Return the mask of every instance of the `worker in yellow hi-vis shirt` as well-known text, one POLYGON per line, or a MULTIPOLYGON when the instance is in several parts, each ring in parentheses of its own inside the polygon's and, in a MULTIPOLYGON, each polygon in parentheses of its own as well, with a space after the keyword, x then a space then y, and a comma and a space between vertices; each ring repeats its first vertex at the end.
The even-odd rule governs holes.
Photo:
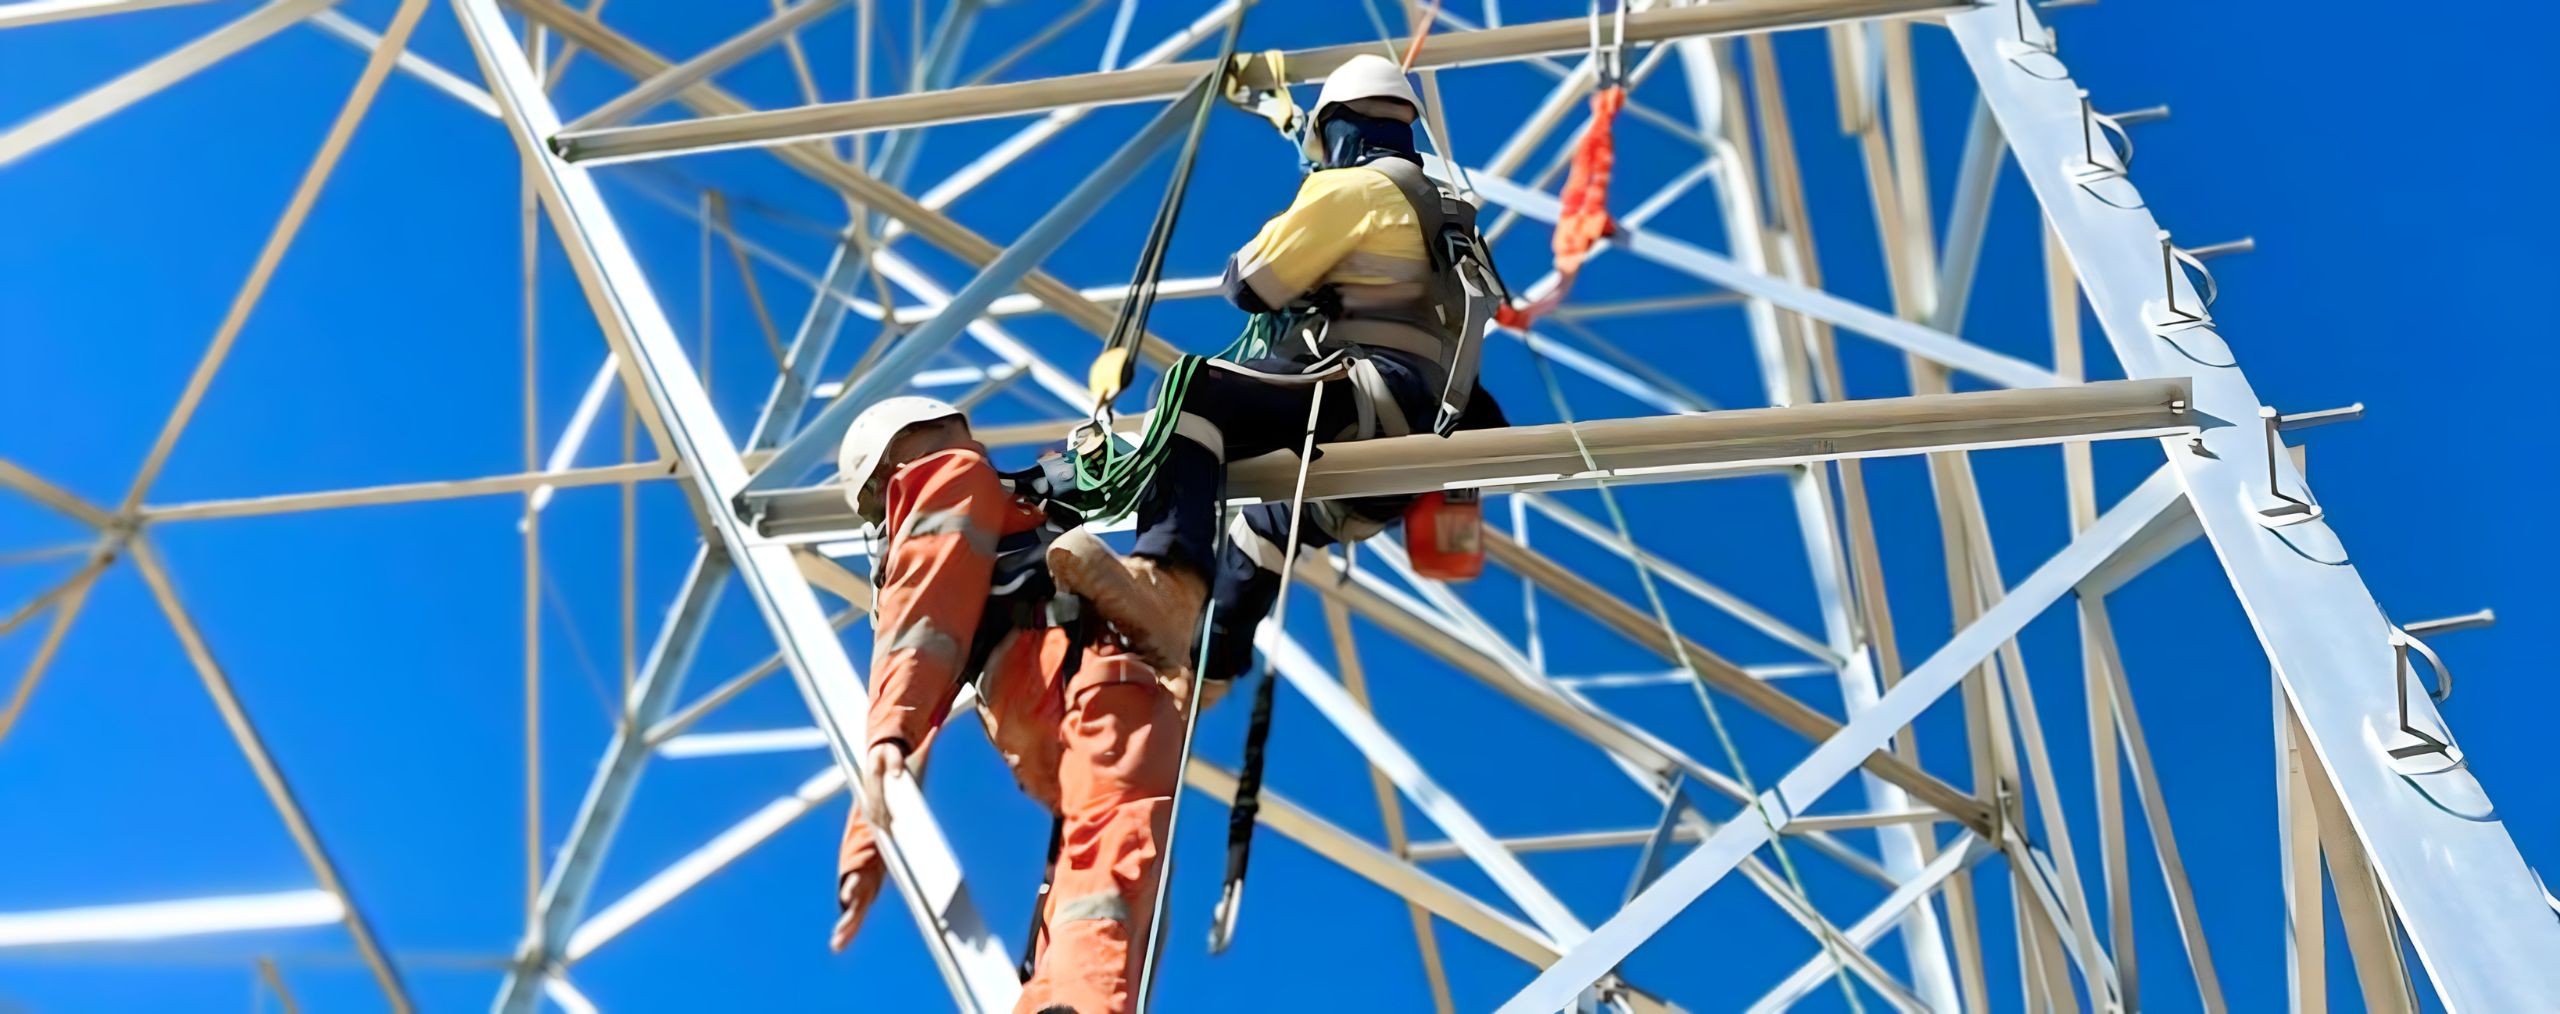
MULTIPOLYGON (((1287 313, 1290 328, 1261 359, 1203 362, 1181 399, 1173 443, 1139 505, 1137 546, 1126 562, 1079 529, 1052 547, 1052 569, 1060 585, 1085 596, 1161 668, 1189 668, 1204 603, 1214 585, 1216 596, 1202 678, 1205 701, 1251 664, 1253 631, 1274 605, 1290 524, 1290 505, 1270 502, 1245 509, 1230 526, 1227 550, 1216 551, 1218 502, 1225 463, 1299 445, 1313 423, 1316 440, 1331 441, 1504 425, 1500 410, 1476 385, 1475 352, 1498 288, 1474 226, 1475 208, 1423 173, 1413 134, 1420 103, 1399 66, 1381 57, 1361 54, 1328 76, 1302 135, 1301 147, 1312 167, 1292 203, 1228 260, 1224 285, 1230 301, 1251 314, 1287 313)), ((1301 546, 1318 547, 1366 538, 1400 517, 1411 497, 1314 503, 1297 531, 1301 546)))

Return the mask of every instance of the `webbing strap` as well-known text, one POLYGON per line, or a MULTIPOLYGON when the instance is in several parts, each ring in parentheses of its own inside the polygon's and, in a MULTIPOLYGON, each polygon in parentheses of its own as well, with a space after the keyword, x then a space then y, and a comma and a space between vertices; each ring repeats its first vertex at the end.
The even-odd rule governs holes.
POLYGON ((1063 847, 1064 817, 1053 816, 1042 881, 1036 895, 1022 955, 1016 970, 1020 981, 1027 984, 1035 973, 1042 947, 1047 911, 1053 892, 1057 862, 1063 847))
POLYGON ((1219 59, 1193 88, 1200 96, 1191 126, 1139 258, 1127 297, 1121 303, 1104 346, 1087 378, 1095 400, 1094 419, 1107 425, 1115 400, 1134 377, 1136 351, 1147 335, 1147 322, 1157 294, 1170 240, 1180 213, 1213 106, 1209 98, 1225 94, 1244 17, 1252 4, 1241 5, 1228 23, 1219 59))

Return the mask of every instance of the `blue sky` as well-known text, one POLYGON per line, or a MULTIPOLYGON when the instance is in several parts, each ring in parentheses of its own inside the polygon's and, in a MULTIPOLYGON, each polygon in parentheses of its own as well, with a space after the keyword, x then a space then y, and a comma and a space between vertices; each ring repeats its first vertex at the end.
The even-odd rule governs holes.
MULTIPOLYGON (((2534 44, 2555 26, 2547 10, 2436 20, 2350 3, 2314 21, 2284 7, 2167 0, 2062 13, 2063 54, 2102 110, 2170 104, 2173 120, 2136 128, 2135 181, 2182 242, 2255 235, 2261 252, 2216 263, 2224 328, 2262 395, 2287 411, 2364 401, 2368 419, 2306 434, 2317 493, 2383 608, 2401 622, 2495 606, 2502 625, 2436 642, 2464 681, 2447 714, 2529 863, 2560 864, 2560 787, 2544 776, 2542 720, 2560 696, 2539 673, 2553 536, 2529 514, 2549 488, 2546 326, 2527 298, 2555 269, 2534 98, 2560 92, 2534 44)), ((481 499, 161 527, 154 535, 197 619, 356 892, 429 1010, 482 1006, 522 926, 519 499, 481 499)), ((515 154, 495 122, 404 76, 386 88, 149 500, 156 503, 505 473, 521 469, 515 154)), ((118 500, 362 62, 359 51, 299 27, 0 173, 0 454, 97 502, 118 500)), ((104 578, 0 760, 0 912, 298 888, 310 881, 137 576, 121 564, 104 578)), ((2120 635, 2234 1009, 2271 1009, 2284 992, 2266 665, 2209 552, 2191 548, 2113 600, 2120 635)), ((824 953, 838 800, 593 956, 574 977, 604 1007, 940 1007, 940 985, 894 901, 846 957, 824 953)), ((1401 904, 1274 834, 1260 839, 1243 936, 1216 960, 1198 947, 1215 892, 1223 810, 1186 806, 1161 1009, 1416 1009, 1428 1004, 1401 904)), ((1655 808, 1600 756, 1469 681, 1363 627, 1364 659, 1387 725, 1497 834, 1644 826, 1655 808)), ((605 170, 606 187, 688 345, 708 339, 714 400, 742 433, 764 393, 770 357, 725 249, 715 249, 706 315, 698 227, 647 197, 700 179, 730 189, 747 236, 814 271, 844 210, 831 195, 752 152, 605 170)), ((271 952, 310 1008, 361 1011, 381 1002, 334 928, 0 959, 0 1010, 200 1009, 253 1002, 252 956, 271 952)), ((558 843, 609 731, 604 687, 618 679, 617 497, 599 488, 563 493, 544 517, 544 842, 558 843)), ((1626 504, 1652 547, 1809 630, 1820 623, 1782 486, 1747 480, 1630 491, 1626 504)), ((822 768, 820 753, 656 762, 597 892, 608 900, 822 768)), ((1764 898, 1729 884, 1629 962, 1628 977, 1712 1011, 1741 1006, 1813 950, 1764 898)), ((16 123, 250 9, 231 2, 0 33, 0 122, 16 123)), ((1828 283, 1874 306, 1888 304, 1854 144, 1838 134, 1821 38, 1798 33, 1779 44, 1828 283)), ((971 731, 944 749, 930 787, 982 904, 1013 938, 1026 918, 1046 825, 971 731)), ((1172 275, 1205 274, 1290 192, 1293 161, 1260 123, 1221 113, 1172 252, 1172 275)), ((1915 661, 1949 632, 1927 475, 1913 460, 1868 468, 1904 652, 1915 661)), ((2033 205, 2011 169, 2000 192, 1966 337, 2040 362, 2047 358, 2033 205)), ((1724 406, 1762 403, 1738 313, 1596 321, 1603 335, 1724 406)), ((1001 243, 1019 232, 1149 113, 1103 110, 953 207, 956 218, 1001 243)), ((1382 834, 1358 758, 1302 699, 1282 694, 1272 786, 1372 841, 1382 834)), ((2058 455, 2029 449, 1977 457, 2006 572, 2019 577, 2066 538, 2058 455)), ((2084 858, 2094 828, 2075 634, 2058 614, 2026 632, 2026 657, 2084 858)), ((538 420, 545 449, 564 427, 603 345, 555 248, 542 261, 538 420)), ((1545 92, 1545 78, 1513 66, 1444 77, 1458 152, 1478 163, 1545 92)), ((1076 286, 1124 280, 1168 167, 1161 159, 1048 265, 1076 286)), ((1972 94, 1950 42, 1916 31, 1933 186, 1943 215, 1972 94)), ((691 521, 675 488, 642 490, 639 631, 644 645, 692 550, 691 521)), ((684 55, 752 23, 764 7, 623 0, 607 20, 663 53, 684 55)), ((2138 863, 2136 905, 2146 1002, 2161 1010, 2194 1009, 2158 876, 2138 863)), ((1249 49, 1372 39, 1357 2, 1266 4, 1245 29, 1249 49)), ((1631 850, 1531 855, 1527 865, 1589 921, 1623 893, 1631 850)), ((1550 668, 1573 675, 1657 668, 1657 660, 1543 602, 1550 668)), ((1621 209, 1694 165, 1695 150, 1632 118, 1621 123, 1621 209)), ((1488 1008, 1529 978, 1527 966, 1442 925, 1460 1008, 1488 1008)), ((1685 689, 1595 692, 1698 757, 1721 757, 1685 689)), ((763 658, 771 639, 736 594, 713 625, 696 691, 763 658)), ((1612 253, 1589 270, 1575 296, 1601 301, 1697 290, 1664 270, 1612 253)), ((965 52, 982 66, 1073 4, 1025 0, 987 14, 965 52)), ((1019 125, 1002 121, 932 130, 912 179, 937 181, 1019 125)), ((1788 649, 1684 601, 1681 627, 1744 664, 1793 661, 1788 649)), ((77 542, 77 526, 17 499, 0 499, 0 554, 77 542)), ((1222 346, 1241 321, 1215 302, 1163 305, 1155 329, 1199 352, 1222 346)), ((1517 344, 1495 347, 1487 381, 1524 422, 1554 415, 1517 344)), ((796 694, 774 679, 703 726, 729 732, 805 722, 796 694)), ((1803 741, 1726 703, 1755 777, 1772 778, 1803 752, 1803 741)), ((1907 392, 1899 355, 1844 335, 1851 392, 1866 398, 1907 392)), ((1007 77, 1089 70, 1109 24, 1096 15, 1007 77)), ((795 102, 789 64, 768 53, 720 79, 760 106, 795 102)), ((835 14, 807 34, 830 96, 848 92, 850 18, 835 14)), ((1837 912, 1872 904, 1878 888, 1799 852, 1814 895, 1837 912)), ((1635 575, 1550 525, 1538 542, 1622 595, 1635 575)), ((629 80, 584 57, 558 93, 571 115, 622 91, 629 80)), ((1073 371, 1092 341, 1052 317, 1007 326, 1073 371)), ((1941 705, 1919 732, 1933 770, 1963 771, 1961 718, 1941 705)), ((0 602, 10 608, 69 572, 63 558, 0 566, 0 602)), ((2100 449, 2102 495, 2119 496, 2159 461, 2147 445, 2100 449)), ((476 79, 448 9, 423 24, 416 50, 476 79)), ((1507 632, 1521 630, 1519 585, 1489 576, 1465 595, 1507 632)), ((1655 227, 1704 241, 1722 232, 1702 192, 1672 204, 1655 227)), ((807 287, 767 265, 757 283, 786 332, 806 307, 807 287)), ((1140 4, 1128 49, 1138 52, 1194 16, 1166 2, 1140 4)), ((1515 283, 1544 270, 1545 232, 1524 225, 1501 248, 1515 283)), ((1577 415, 1622 417, 1647 410, 1594 384, 1566 381, 1577 415)), ((1232 763, 1245 716, 1233 707, 1202 720, 1202 751, 1232 763)), ((901 248, 948 289, 969 277, 957 261, 910 240, 901 248)), ((1991 981, 2015 983, 2005 915, 1989 918, 1991 981)), ((1688 101, 1672 67, 1637 97, 1683 119, 1688 101)), ((0 669, 17 677, 39 637, 33 626, 0 642, 0 669)), ((1007 394, 982 418, 1026 422, 1063 413, 1007 394)), ((1510 21, 1574 15, 1575 3, 1505 3, 1510 21)), ((1488 898, 1493 887, 1462 862, 1431 871, 1488 898)), ((1835 714, 1838 693, 1817 678, 1787 686, 1835 714)), ((1987 911, 2006 911, 2005 877, 1980 876, 1987 911)), ((393 5, 356 0, 345 11, 379 27, 393 5)), ((874 333, 857 323, 839 346, 840 370, 874 333)), ((617 461, 609 425, 578 460, 617 461)), ((1291 624, 1327 658, 1315 609, 1291 624)), ((884 4, 883 32, 903 38, 906 4, 884 4)))

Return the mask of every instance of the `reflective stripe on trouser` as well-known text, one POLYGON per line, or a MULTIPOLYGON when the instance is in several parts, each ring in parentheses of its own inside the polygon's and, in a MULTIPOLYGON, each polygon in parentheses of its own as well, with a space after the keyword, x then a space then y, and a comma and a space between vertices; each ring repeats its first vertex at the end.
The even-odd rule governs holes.
POLYGON ((1218 535, 1218 498, 1224 483, 1223 464, 1274 451, 1298 449, 1305 438, 1311 401, 1321 385, 1324 392, 1316 429, 1320 440, 1338 439, 1359 431, 1365 421, 1384 431, 1398 431, 1385 417, 1400 414, 1401 429, 1411 430, 1413 419, 1429 422, 1437 394, 1428 380, 1430 364, 1398 352, 1376 351, 1368 355, 1376 374, 1361 397, 1347 368, 1308 370, 1312 364, 1278 356, 1237 364, 1212 360, 1194 374, 1181 402, 1178 435, 1215 433, 1222 446, 1212 449, 1190 439, 1174 440, 1137 510, 1139 532, 1134 554, 1175 562, 1205 575, 1216 569, 1214 556, 1218 535), (1375 403, 1380 391, 1389 396, 1390 405, 1375 403))
MULTIPOLYGON (((1027 1013, 1062 1004, 1082 1014, 1118 1014, 1131 1011, 1165 827, 1177 783, 1182 721, 1178 708, 1143 662, 1114 648, 1087 648, 1063 688, 1057 674, 1066 669, 1072 643, 1067 631, 1051 628, 1008 637, 987 664, 980 710, 989 738, 1026 793, 1064 821, 1033 973, 1015 1010, 1027 1013)), ((871 831, 856 816, 847 831, 843 869, 865 869, 872 884, 886 877, 871 831)))
MULTIPOLYGON (((1273 608, 1282 583, 1278 574, 1291 511, 1286 503, 1260 503, 1240 509, 1226 531, 1227 539, 1214 568, 1211 613, 1203 677, 1214 680, 1231 679, 1243 674, 1253 664, 1252 634, 1273 608)), ((1496 401, 1481 389, 1474 394, 1459 425, 1461 429, 1493 428, 1507 424, 1496 401)), ((1300 553, 1332 545, 1337 539, 1312 513, 1307 523, 1299 525, 1300 553)), ((1402 510, 1402 497, 1344 502, 1372 516, 1394 516, 1402 510)))

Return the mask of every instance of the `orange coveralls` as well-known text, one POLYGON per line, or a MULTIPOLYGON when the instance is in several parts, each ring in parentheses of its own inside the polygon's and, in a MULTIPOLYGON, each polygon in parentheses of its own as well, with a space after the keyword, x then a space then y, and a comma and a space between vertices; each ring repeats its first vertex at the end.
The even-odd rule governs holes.
MULTIPOLYGON (((1114 1014, 1131 1010, 1152 907, 1159 852, 1177 781, 1183 717, 1151 667, 1118 645, 1095 639, 1076 661, 1070 630, 1049 626, 1006 632, 983 667, 980 707, 987 733, 1025 791, 1064 822, 1036 945, 1037 962, 1016 1010, 1031 1013, 1062 1005, 1081 1014, 1114 1014)), ((863 749, 895 740, 920 757, 970 673, 962 672, 988 600, 997 540, 1041 524, 1038 507, 1007 492, 981 447, 973 445, 923 456, 893 472, 885 491, 887 546, 876 596, 872 697, 863 749)), ((840 849, 839 875, 861 872, 859 904, 867 907, 886 874, 874 835, 856 806, 840 849)))

